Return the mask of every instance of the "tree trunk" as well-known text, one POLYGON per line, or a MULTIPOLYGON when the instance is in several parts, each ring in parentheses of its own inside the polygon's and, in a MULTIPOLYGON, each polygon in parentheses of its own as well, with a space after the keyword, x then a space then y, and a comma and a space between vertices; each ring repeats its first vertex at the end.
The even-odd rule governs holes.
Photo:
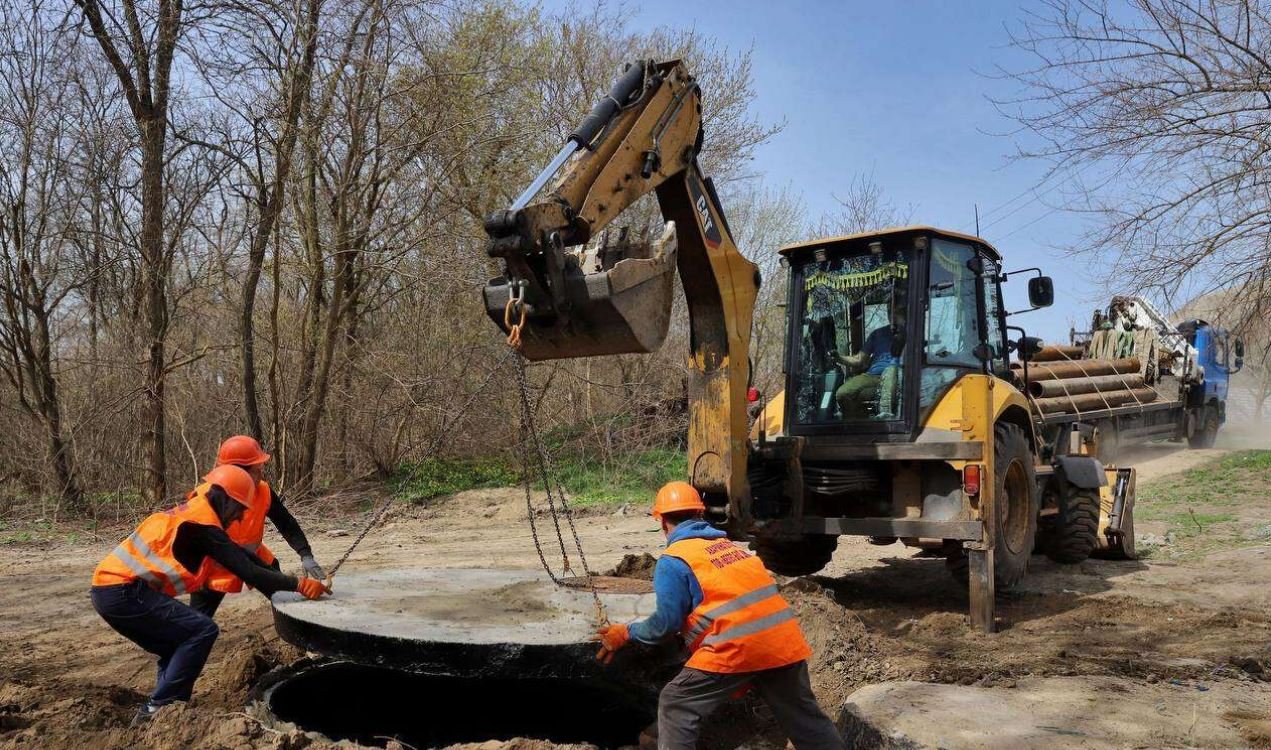
POLYGON ((145 478, 142 489, 144 499, 154 507, 166 501, 166 470, 165 347, 168 319, 163 221, 164 215, 164 192, 163 181, 166 117, 145 119, 141 124, 142 146, 142 222, 140 243, 143 262, 143 283, 148 340, 143 414, 147 427, 143 435, 143 448, 145 456, 145 478))
POLYGON ((297 139, 299 118, 308 98, 312 73, 316 61, 317 31, 321 0, 310 0, 307 6, 305 25, 305 47, 299 69, 292 71, 286 84, 287 98, 284 122, 277 150, 274 173, 271 186, 260 185, 258 199, 259 223, 249 248, 248 267, 243 289, 240 325, 245 416, 252 435, 260 441, 263 437, 263 428, 257 396, 254 341, 254 317, 257 289, 263 266, 266 249, 284 205, 284 195, 297 139))
POLYGON ((319 431, 329 389, 331 369, 340 335, 340 323, 345 305, 346 284, 343 277, 351 271, 354 253, 347 245, 347 231, 337 253, 332 298, 328 308, 311 396, 307 405, 301 429, 295 493, 304 494, 311 489, 318 445, 319 431))
POLYGON ((62 414, 57 383, 53 373, 47 311, 41 307, 35 316, 35 366, 41 416, 45 426, 50 458, 58 486, 58 495, 77 511, 83 500, 83 493, 75 476, 73 459, 68 442, 63 435, 62 414))

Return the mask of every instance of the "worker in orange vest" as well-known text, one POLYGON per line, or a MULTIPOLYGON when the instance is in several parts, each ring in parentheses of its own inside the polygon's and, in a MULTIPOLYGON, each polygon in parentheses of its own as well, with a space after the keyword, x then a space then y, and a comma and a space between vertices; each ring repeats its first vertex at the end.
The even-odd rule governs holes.
MULTIPOLYGON (((236 435, 225 440, 219 447, 216 466, 236 466, 248 472, 256 484, 256 500, 237 522, 227 527, 226 531, 233 541, 276 570, 280 570, 280 565, 272 551, 263 543, 264 525, 267 517, 289 545, 300 557, 304 576, 318 580, 326 579, 326 574, 314 557, 304 531, 283 503, 282 498, 271 490, 270 486, 263 478, 263 467, 271 458, 254 438, 246 435, 236 435)), ((227 593, 237 593, 242 590, 243 580, 222 566, 214 565, 204 589, 191 595, 190 606, 212 618, 227 593)))
POLYGON ((134 726, 149 720, 164 704, 188 700, 220 630, 211 618, 178 601, 175 597, 202 589, 214 564, 219 564, 267 596, 279 591, 295 591, 312 600, 329 591, 321 581, 286 575, 262 564, 230 539, 224 530, 254 506, 256 484, 246 471, 229 465, 213 469, 181 505, 149 516, 99 563, 93 574, 91 598, 95 610, 114 630, 159 658, 156 688, 134 718, 134 726))
POLYGON ((596 635, 602 646, 597 658, 606 663, 632 639, 651 645, 677 632, 691 655, 683 669, 659 694, 658 723, 658 750, 694 750, 702 721, 725 701, 752 688, 758 690, 797 750, 842 750, 844 744, 835 727, 819 707, 812 691, 806 659, 812 654, 792 610, 780 594, 776 582, 759 559, 726 538, 726 534, 704 520, 705 507, 697 490, 686 482, 670 482, 657 493, 652 512, 667 539, 667 547, 653 571, 657 609, 646 620, 602 627, 596 635))

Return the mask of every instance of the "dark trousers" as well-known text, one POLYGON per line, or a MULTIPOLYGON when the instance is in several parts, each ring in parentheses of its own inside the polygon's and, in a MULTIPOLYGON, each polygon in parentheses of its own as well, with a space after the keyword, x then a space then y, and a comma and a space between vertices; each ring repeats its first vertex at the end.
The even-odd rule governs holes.
POLYGON ((203 589, 190 594, 189 606, 196 611, 205 615, 210 618, 214 617, 215 613, 225 597, 225 593, 209 589, 203 589))
POLYGON ((798 750, 843 750, 844 743, 835 726, 817 704, 812 691, 806 660, 788 666, 751 673, 725 674, 706 672, 686 667, 664 687, 660 694, 658 712, 658 750, 695 750, 702 721, 732 696, 749 687, 756 689, 769 707, 789 739, 798 750))
POLYGON ((141 580, 128 584, 92 587, 91 597, 94 608, 112 628, 158 658, 157 684, 150 698, 151 705, 162 705, 176 701, 189 701, 195 681, 202 671, 220 630, 211 618, 175 599, 152 589, 141 580))

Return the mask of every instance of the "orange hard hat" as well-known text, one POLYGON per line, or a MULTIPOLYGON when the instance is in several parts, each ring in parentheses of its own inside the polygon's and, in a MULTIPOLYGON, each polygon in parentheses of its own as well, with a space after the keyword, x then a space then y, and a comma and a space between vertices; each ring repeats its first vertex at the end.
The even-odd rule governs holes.
POLYGON ((217 458, 217 466, 229 464, 241 466, 247 466, 263 464, 269 461, 271 456, 262 449, 258 441, 249 435, 236 435, 225 440, 219 448, 217 458))
POLYGON ((249 509, 253 506, 256 489, 256 483, 247 471, 237 466, 229 465, 223 465, 213 469, 204 477, 204 481, 219 486, 232 498, 249 509))
POLYGON ((664 514, 694 511, 705 513, 706 509, 699 492, 691 484, 681 481, 674 481, 666 484, 658 491, 653 505, 652 516, 660 522, 664 514))

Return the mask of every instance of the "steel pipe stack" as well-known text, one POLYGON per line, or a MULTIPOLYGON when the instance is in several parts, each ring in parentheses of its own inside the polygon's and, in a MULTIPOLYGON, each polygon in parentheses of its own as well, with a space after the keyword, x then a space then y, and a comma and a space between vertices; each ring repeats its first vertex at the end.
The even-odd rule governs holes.
POLYGON ((1015 362, 1011 366, 1021 386, 1032 398, 1036 409, 1041 413, 1086 412, 1152 402, 1156 400, 1158 394, 1145 380, 1141 370, 1141 360, 1135 357, 1116 359, 1065 359, 1067 347, 1046 347, 1042 352, 1054 351, 1044 361, 1029 360, 1026 382, 1024 365, 1015 362))
MULTIPOLYGON (((1137 374, 1141 372, 1141 363, 1137 357, 1110 360, 1096 359, 1034 363, 1029 361, 1027 369, 1029 382, 1126 374, 1137 374)), ((1022 379, 1024 372, 1023 365, 1013 362, 1011 366, 1022 379)))
POLYGON ((1080 359, 1083 355, 1083 347, 1079 346, 1072 346, 1050 345, 1044 347, 1029 359, 1030 364, 1037 363, 1075 360, 1080 359))

